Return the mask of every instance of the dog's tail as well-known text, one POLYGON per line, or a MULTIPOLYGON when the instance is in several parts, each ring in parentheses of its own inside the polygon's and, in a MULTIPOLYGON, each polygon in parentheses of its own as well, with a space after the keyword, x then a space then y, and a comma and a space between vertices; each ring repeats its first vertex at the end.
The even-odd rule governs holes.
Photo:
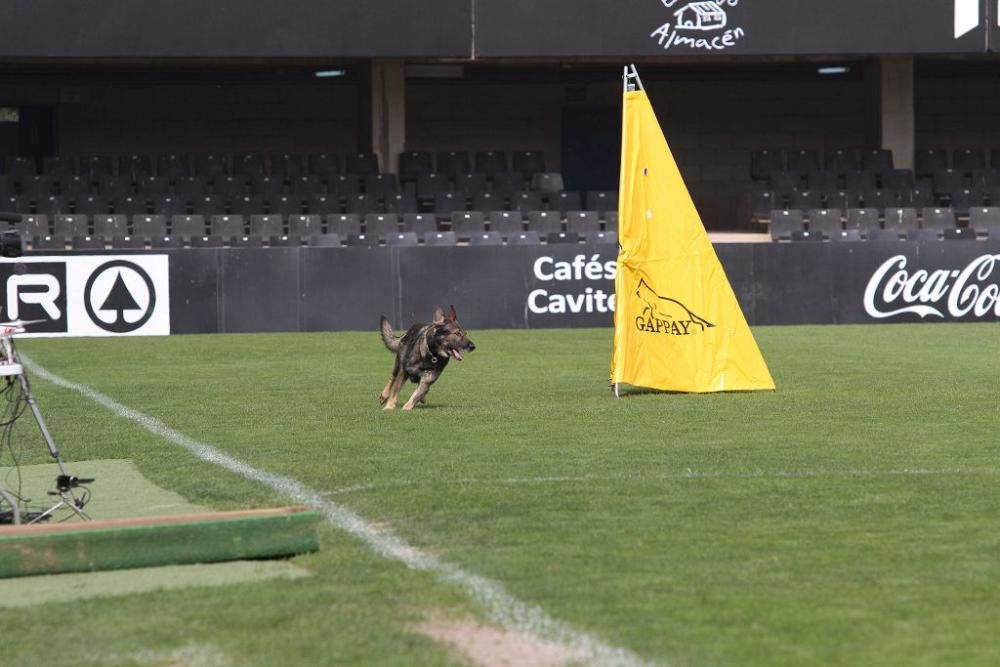
POLYGON ((383 316, 380 317, 380 331, 382 339, 387 349, 393 352, 398 351, 402 339, 395 336, 393 328, 387 319, 383 316))

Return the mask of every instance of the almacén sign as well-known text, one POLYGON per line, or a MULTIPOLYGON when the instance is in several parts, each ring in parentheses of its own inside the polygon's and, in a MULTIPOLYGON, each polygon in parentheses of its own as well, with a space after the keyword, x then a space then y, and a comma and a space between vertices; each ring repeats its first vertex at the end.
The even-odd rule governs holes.
MULTIPOLYGON (((104 255, 55 255, 0 261, 2 320, 42 320, 25 335, 60 336, 163 335, 173 333, 281 331, 374 330, 380 313, 395 318, 397 326, 428 316, 436 303, 455 303, 467 326, 477 328, 535 328, 611 326, 615 305, 616 247, 568 244, 530 247, 228 249, 104 255)), ((1000 321, 1000 241, 914 243, 719 244, 715 247, 749 323, 760 325, 905 322, 1000 321)))

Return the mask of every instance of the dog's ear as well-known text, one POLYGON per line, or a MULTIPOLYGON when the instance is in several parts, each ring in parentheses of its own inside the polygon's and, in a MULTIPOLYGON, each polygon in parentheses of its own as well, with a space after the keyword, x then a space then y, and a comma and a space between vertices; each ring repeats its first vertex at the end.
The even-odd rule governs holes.
POLYGON ((457 314, 454 305, 451 305, 449 312, 446 319, 453 322, 457 321, 457 314))
POLYGON ((443 309, 439 306, 437 306, 434 311, 432 321, 435 324, 440 324, 444 323, 445 319, 445 315, 443 309))

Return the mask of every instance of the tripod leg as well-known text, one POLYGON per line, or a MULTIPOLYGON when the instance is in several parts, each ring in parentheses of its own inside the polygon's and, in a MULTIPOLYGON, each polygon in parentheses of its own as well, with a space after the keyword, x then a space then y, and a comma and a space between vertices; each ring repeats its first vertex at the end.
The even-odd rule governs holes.
POLYGON ((46 423, 38 408, 36 400, 31 392, 26 376, 23 372, 18 378, 27 403, 46 443, 51 456, 55 459, 58 464, 62 474, 66 474, 59 452, 47 427, 46 423))
POLYGON ((16 499, 5 490, 3 486, 0 486, 0 499, 4 500, 8 504, 9 504, 12 510, 13 524, 17 525, 21 523, 20 508, 16 499))

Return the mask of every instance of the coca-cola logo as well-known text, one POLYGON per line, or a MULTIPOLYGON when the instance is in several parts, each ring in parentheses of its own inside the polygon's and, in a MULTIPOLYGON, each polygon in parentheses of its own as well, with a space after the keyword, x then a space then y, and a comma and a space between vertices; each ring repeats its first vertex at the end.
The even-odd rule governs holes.
POLYGON ((864 293, 864 307, 867 314, 876 319, 884 319, 909 313, 922 317, 958 318, 970 315, 979 318, 990 316, 1000 317, 1000 277, 997 270, 1000 254, 978 256, 962 269, 907 270, 907 257, 898 255, 886 260, 871 276, 864 293))

